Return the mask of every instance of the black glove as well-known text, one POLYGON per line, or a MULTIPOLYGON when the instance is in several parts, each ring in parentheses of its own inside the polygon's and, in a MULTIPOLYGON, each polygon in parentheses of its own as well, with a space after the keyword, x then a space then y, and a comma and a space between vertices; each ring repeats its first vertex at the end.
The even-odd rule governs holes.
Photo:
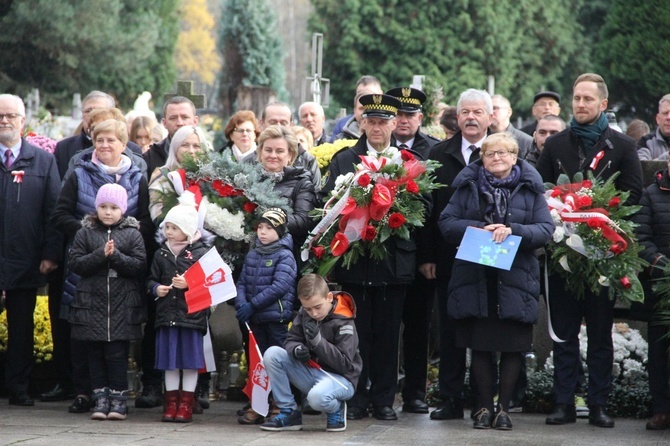
POLYGON ((311 355, 307 347, 303 345, 299 345, 294 348, 293 354, 296 359, 301 362, 307 362, 311 359, 311 355))
POLYGON ((313 340, 320 334, 318 324, 316 320, 310 318, 303 322, 304 333, 306 338, 311 341, 313 340))

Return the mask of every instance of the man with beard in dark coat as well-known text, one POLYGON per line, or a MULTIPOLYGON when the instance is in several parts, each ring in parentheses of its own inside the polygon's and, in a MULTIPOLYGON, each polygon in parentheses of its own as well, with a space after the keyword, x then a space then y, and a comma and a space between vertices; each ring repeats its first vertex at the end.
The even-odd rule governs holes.
POLYGON ((26 142, 21 136, 25 122, 25 105, 19 97, 3 93, 0 97, 0 154, 2 158, 0 169, 0 251, 0 288, 4 297, 7 316, 9 341, 5 358, 5 375, 10 405, 33 406, 34 402, 28 394, 29 378, 34 361, 33 333, 34 329, 33 315, 36 303, 37 289, 46 284, 46 276, 57 268, 62 252, 62 241, 59 234, 49 222, 60 188, 60 181, 55 159, 52 155, 26 142))
MULTIPOLYGON (((549 278, 548 303, 551 310, 551 323, 557 336, 566 342, 554 342, 554 388, 556 403, 554 410, 546 419, 546 424, 559 425, 576 422, 576 410, 574 402, 574 393, 577 382, 580 359, 578 336, 582 319, 586 322, 588 338, 588 350, 587 361, 588 373, 587 398, 589 406, 589 423, 599 427, 614 427, 614 421, 605 411, 612 382, 613 347, 611 334, 614 312, 614 300, 609 299, 607 287, 602 287, 599 293, 595 294, 586 289, 582 298, 578 299, 566 289, 565 280, 557 274, 551 274, 549 278)), ((604 79, 598 74, 586 73, 579 76, 573 86, 573 118, 568 129, 558 133, 547 140, 538 160, 536 167, 545 182, 556 183, 560 174, 565 173, 572 179, 577 172, 591 172, 603 181, 620 172, 614 183, 618 190, 631 192, 626 204, 636 204, 642 193, 642 174, 635 141, 631 138, 610 128, 605 113, 608 101, 608 91, 604 79)))
POLYGON ((432 420, 463 419, 464 411, 465 349, 455 347, 455 331, 447 313, 447 290, 457 246, 444 242, 437 226, 437 220, 455 191, 451 186, 459 172, 468 164, 478 159, 481 146, 487 135, 493 111, 491 97, 486 91, 468 89, 460 95, 457 105, 457 118, 460 131, 451 138, 436 145, 431 149, 430 158, 443 164, 435 172, 435 181, 447 186, 433 191, 433 211, 418 242, 417 262, 422 275, 429 279, 436 279, 440 328, 440 353, 439 380, 440 397, 444 403, 429 415, 432 420))
MULTIPOLYGON (((429 331, 435 291, 435 280, 427 278, 422 273, 416 274, 414 283, 408 288, 403 311, 403 364, 405 375, 402 391, 403 402, 403 411, 413 413, 428 413, 429 407, 425 401, 428 355, 429 331)), ((420 154, 423 159, 427 159, 431 149, 439 140, 420 131, 420 127, 423 119, 422 106, 427 96, 420 90, 410 87, 396 87, 385 93, 397 98, 401 103, 396 119, 397 125, 393 133, 396 142, 394 145, 400 149, 411 149, 420 154)))
MULTIPOLYGON (((380 420, 397 420, 397 415, 392 408, 397 388, 399 330, 401 325, 403 305, 407 285, 413 281, 415 272, 415 242, 394 236, 385 243, 389 255, 380 262, 365 255, 348 269, 342 266, 336 266, 333 273, 334 280, 343 286, 353 297, 358 311, 355 322, 359 337, 359 347, 363 363, 363 368, 354 396, 348 403, 347 419, 355 420, 367 417, 369 404, 373 406, 373 415, 380 420), (366 385, 370 380, 369 391, 366 385)), ((371 94, 360 97, 360 101, 364 108, 362 124, 366 132, 353 147, 344 149, 334 155, 324 180, 320 198, 328 197, 334 188, 337 177, 354 171, 354 166, 360 163, 360 156, 372 151, 382 153, 390 148, 392 133, 396 126, 396 113, 401 104, 395 97, 381 94, 371 94)))

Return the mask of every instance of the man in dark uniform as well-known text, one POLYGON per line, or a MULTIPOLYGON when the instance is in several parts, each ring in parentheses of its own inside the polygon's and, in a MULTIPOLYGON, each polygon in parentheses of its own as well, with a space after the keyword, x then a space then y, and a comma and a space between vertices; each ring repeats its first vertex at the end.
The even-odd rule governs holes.
MULTIPOLYGON (((352 295, 357 307, 356 325, 359 336, 359 348, 364 363, 356 393, 348 403, 347 419, 353 420, 367 417, 369 404, 373 405, 373 415, 380 420, 397 420, 397 415, 392 408, 397 388, 398 352, 399 332, 406 286, 413 281, 415 270, 415 243, 393 235, 385 244, 389 255, 381 261, 374 260, 368 256, 362 256, 349 270, 339 265, 334 269, 333 276, 336 282, 352 295), (367 390, 368 379, 371 386, 367 390)), ((381 94, 371 94, 360 97, 360 101, 364 108, 361 123, 366 130, 355 146, 336 153, 324 178, 324 186, 320 192, 321 198, 329 196, 334 187, 337 176, 354 172, 354 166, 360 163, 360 156, 372 151, 382 153, 390 148, 392 133, 396 126, 396 113, 401 104, 395 97, 381 94)))
MULTIPOLYGON (((546 418, 546 424, 559 425, 576 422, 576 412, 574 397, 579 371, 580 360, 578 336, 582 320, 586 322, 588 338, 588 350, 587 361, 588 373, 587 398, 589 406, 589 423, 599 427, 614 427, 614 421, 605 411, 612 381, 613 347, 611 333, 614 314, 614 301, 609 299, 607 287, 601 287, 600 293, 593 293, 587 287, 582 298, 578 299, 566 288, 565 281, 559 274, 550 274, 547 302, 551 310, 551 322, 556 335, 565 342, 553 342, 555 410, 546 418)), ((568 128, 547 139, 537 163, 536 168, 545 182, 556 183, 560 174, 565 173, 572 179, 577 172, 592 171, 593 175, 604 181, 620 171, 614 183, 618 190, 631 192, 626 204, 636 204, 642 193, 642 173, 635 140, 610 128, 605 112, 608 101, 608 89, 602 77, 593 73, 584 73, 574 82, 572 103, 574 116, 568 128)))
MULTIPOLYGON (((414 413, 428 413, 429 407, 425 401, 427 374, 429 331, 435 291, 435 278, 428 278, 419 272, 416 276, 414 282, 407 290, 403 312, 403 363, 405 375, 402 391, 403 403, 403 411, 414 413)), ((421 132, 420 127, 423 119, 422 106, 427 96, 420 90, 409 87, 396 87, 385 93, 395 97, 401 102, 396 119, 397 125, 393 133, 396 142, 395 146, 401 149, 410 148, 420 154, 423 159, 427 159, 431 148, 440 141, 421 132)), ((417 244, 426 237, 417 236, 417 244)), ((420 228, 417 233, 424 229, 420 228)))
POLYGON ((433 191, 433 211, 426 225, 427 237, 418 243, 417 261, 420 271, 426 278, 436 278, 438 300, 440 340, 439 391, 442 403, 429 417, 434 420, 462 419, 464 403, 465 349, 455 347, 455 332, 447 313, 447 290, 457 246, 445 243, 436 224, 440 214, 448 203, 454 191, 451 185, 460 171, 468 164, 478 159, 481 146, 487 135, 493 111, 491 96, 485 91, 468 89, 460 95, 457 105, 457 116, 459 131, 450 139, 437 144, 431 149, 430 158, 443 164, 435 172, 435 182, 448 186, 433 191))

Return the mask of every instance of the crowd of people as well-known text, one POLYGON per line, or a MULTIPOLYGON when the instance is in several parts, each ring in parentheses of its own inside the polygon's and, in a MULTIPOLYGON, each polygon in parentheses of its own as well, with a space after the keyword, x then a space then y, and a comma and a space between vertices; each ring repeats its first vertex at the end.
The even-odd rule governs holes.
MULTIPOLYGON (((264 209, 242 267, 234 273, 238 293, 232 304, 248 349, 248 328, 253 331, 273 386, 269 413, 261 414, 248 404, 238 412, 238 423, 273 431, 302 429, 302 413, 326 412, 328 432, 346 430, 346 422, 371 416, 384 421, 398 420, 393 400, 401 389, 403 413, 429 414, 426 392, 432 312, 437 299, 439 327, 439 406, 428 415, 433 420, 463 419, 465 406, 466 350, 471 349, 470 385, 475 395, 470 412, 475 429, 513 429, 510 411, 523 397, 526 372, 523 357, 530 349, 542 291, 539 252, 551 239, 555 227, 544 194, 544 182, 556 183, 559 175, 591 172, 605 181, 614 175, 617 189, 629 193, 627 204, 640 204, 641 210, 634 216, 644 259, 652 265, 640 275, 646 287, 644 319, 649 321, 649 375, 654 414, 646 429, 670 429, 667 326, 656 325, 658 297, 649 285, 668 262, 667 229, 670 224, 668 167, 659 172, 653 185, 644 184, 640 160, 669 161, 670 94, 660 99, 655 132, 637 122, 628 129, 635 139, 612 128, 607 116, 608 90, 602 76, 586 72, 574 81, 570 125, 561 118, 561 95, 545 90, 534 96, 533 122, 518 130, 511 124, 512 106, 507 98, 475 89, 463 90, 455 107, 442 106, 439 121, 448 137, 442 141, 422 131, 424 92, 408 86, 383 91, 377 78, 364 75, 356 84, 353 114, 338 120, 329 139, 323 107, 307 101, 297 109, 296 127, 290 106, 276 101, 267 105, 260 115, 242 109, 230 117, 224 131, 227 144, 215 149, 198 126, 197 110, 189 99, 177 95, 165 101, 162 111, 163 138, 154 119, 139 115, 129 124, 109 94, 95 90, 84 98, 81 132, 58 142, 53 156, 24 140, 25 108, 20 97, 0 94, 0 286, 8 322, 9 340, 4 366, 10 405, 34 406, 28 391, 33 358, 33 319, 37 290, 47 283, 58 385, 40 396, 41 401, 73 400, 69 412, 90 413, 93 420, 124 420, 128 412, 127 358, 131 339, 141 342, 142 393, 134 400, 137 408, 163 407, 162 422, 188 422, 208 407, 209 374, 197 372, 204 367, 203 339, 209 323, 209 311, 187 312, 185 272, 212 246, 190 191, 178 191, 179 203, 170 206, 165 194, 178 189, 174 174, 188 158, 212 152, 229 153, 233 161, 253 165, 287 203, 285 208, 264 209), (433 181, 444 185, 423 198, 427 220, 406 240, 394 235, 383 241, 388 254, 381 260, 361 255, 350 265, 337 264, 327 279, 311 273, 300 278, 300 248, 316 223, 309 213, 330 197, 339 176, 353 172, 362 155, 384 153, 395 146, 419 159, 440 162, 433 181), (488 231, 496 244, 513 235, 522 238, 513 264, 508 271, 455 259, 457 248, 469 226, 488 231), (310 148, 341 138, 358 140, 335 154, 323 176, 310 148), (402 388, 398 387, 400 336, 404 377, 402 388), (338 292, 328 288, 327 280, 338 285, 338 292)), ((582 369, 577 335, 584 320, 588 331, 588 420, 593 426, 614 427, 606 409, 612 382, 614 304, 604 287, 579 299, 567 290, 564 277, 547 271, 552 327, 562 341, 553 344, 555 406, 545 424, 560 425, 576 422, 575 394, 582 369)))

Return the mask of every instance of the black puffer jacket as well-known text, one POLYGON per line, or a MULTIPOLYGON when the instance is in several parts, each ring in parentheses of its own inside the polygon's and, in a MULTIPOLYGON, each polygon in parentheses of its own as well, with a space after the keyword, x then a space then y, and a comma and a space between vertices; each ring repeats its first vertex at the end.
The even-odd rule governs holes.
POLYGON ((72 329, 72 337, 77 340, 106 342, 141 339, 142 335, 141 324, 146 321, 146 307, 140 287, 140 280, 146 268, 146 255, 138 221, 132 217, 126 217, 117 224, 110 227, 105 226, 92 214, 83 219, 81 228, 75 236, 69 255, 69 268, 81 277, 77 285, 76 295, 70 309, 69 318, 72 329), (114 240, 115 248, 112 256, 105 256, 104 249, 107 240, 114 240))
MULTIPOLYGON (((200 240, 196 241, 175 256, 164 242, 160 249, 155 253, 147 283, 149 293, 155 296, 154 289, 156 285, 169 285, 176 274, 183 274, 208 251, 208 247, 200 240)), ((189 315, 185 298, 185 290, 172 288, 167 295, 156 300, 156 327, 182 327, 196 329, 205 333, 207 329, 207 317, 208 311, 204 310, 189 315)))
POLYGON ((305 168, 288 166, 284 168, 284 178, 275 185, 274 190, 281 196, 288 200, 292 213, 289 213, 287 225, 288 231, 293 236, 294 246, 300 248, 314 222, 308 213, 316 206, 316 198, 314 186, 312 182, 310 173, 305 168))
POLYGON ((649 268, 639 276, 645 286, 645 303, 632 303, 631 308, 631 318, 641 320, 652 320, 659 300, 658 296, 652 292, 650 279, 662 277, 662 272, 661 268, 670 262, 670 176, 667 170, 656 173, 656 182, 645 189, 639 202, 640 210, 632 216, 632 221, 639 225, 635 230, 639 243, 645 248, 639 255, 650 264, 649 268))

